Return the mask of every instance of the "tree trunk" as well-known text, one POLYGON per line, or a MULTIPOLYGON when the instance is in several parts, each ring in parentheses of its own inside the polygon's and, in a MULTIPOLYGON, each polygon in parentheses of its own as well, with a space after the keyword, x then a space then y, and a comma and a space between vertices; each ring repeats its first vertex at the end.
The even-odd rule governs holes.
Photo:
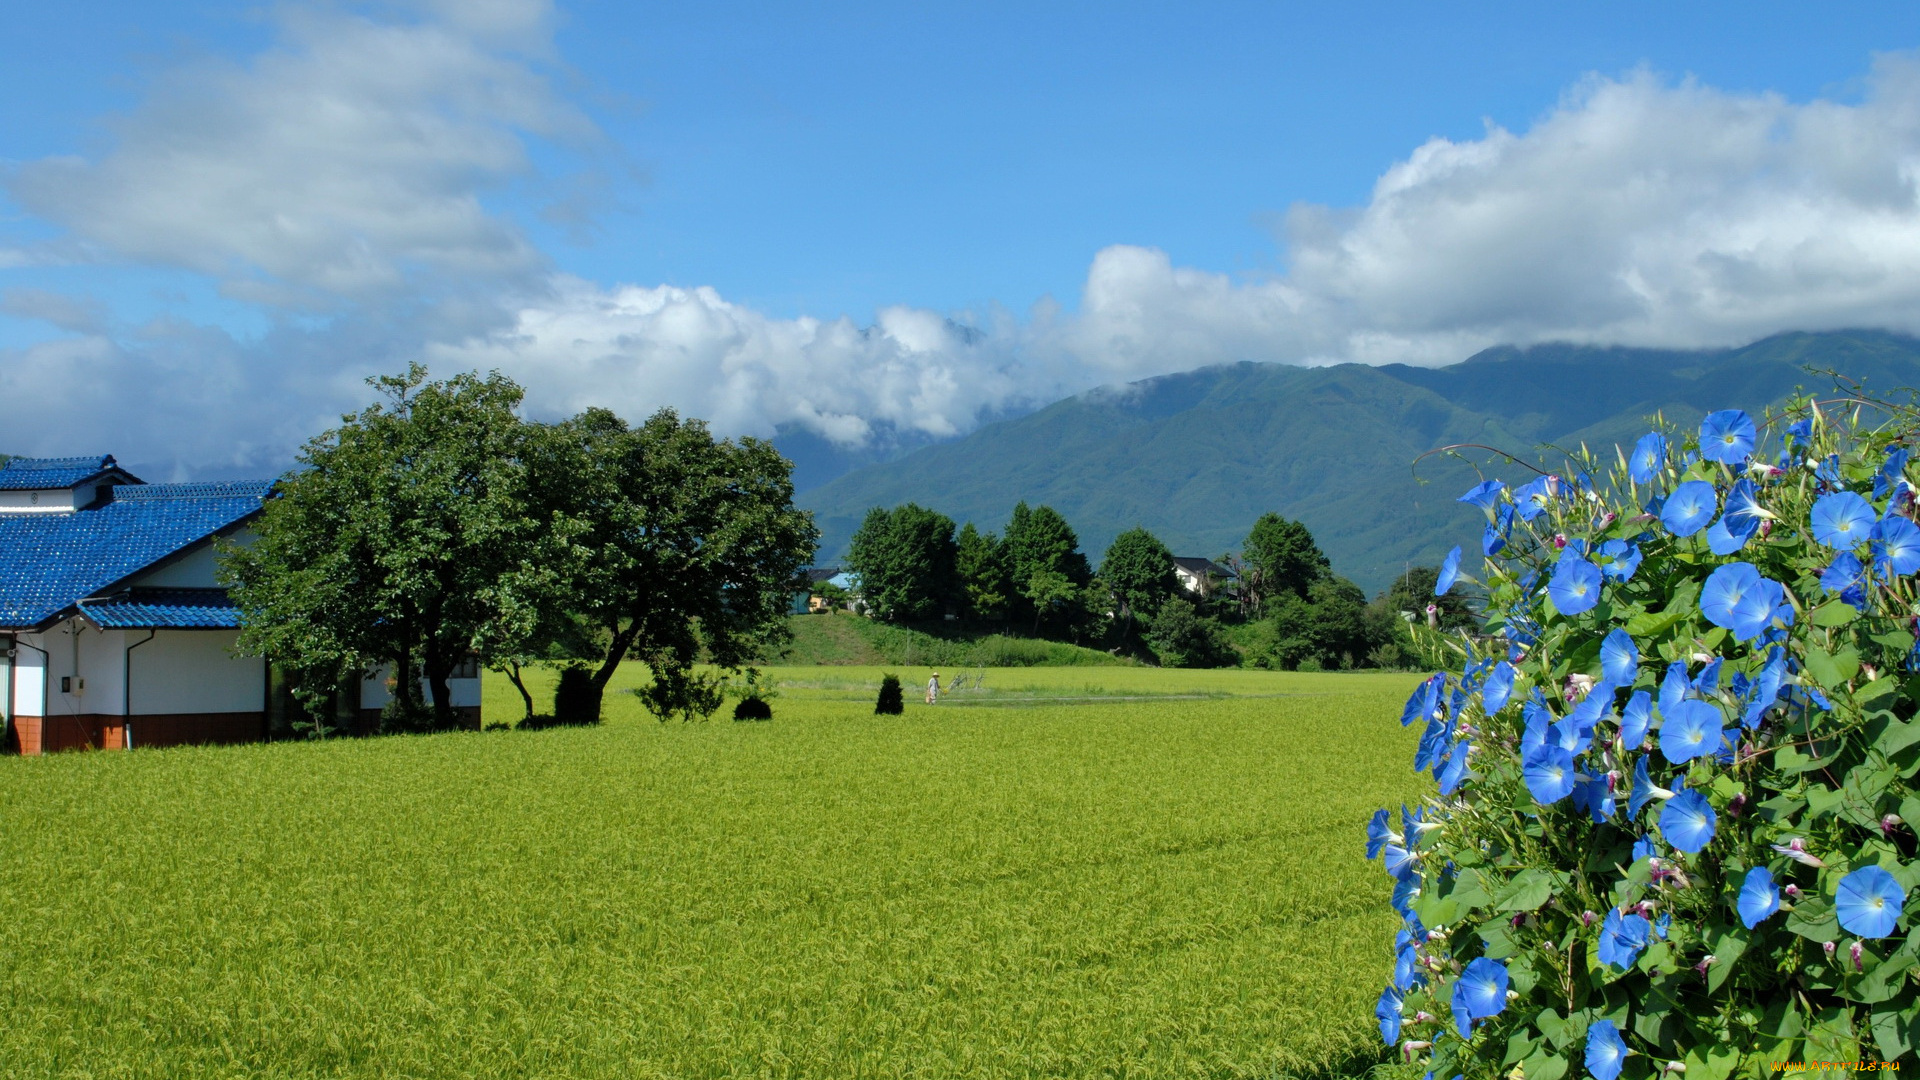
POLYGON ((640 621, 636 619, 624 630, 619 630, 616 625, 606 656, 602 664, 591 676, 590 683, 592 694, 590 716, 600 716, 605 689, 639 633, 640 621))
POLYGON ((424 662, 436 727, 453 727, 454 716, 450 702, 450 691, 449 678, 453 664, 443 661, 431 648, 424 662))
POLYGON ((525 708, 525 719, 531 720, 534 715, 535 706, 532 697, 522 681, 520 664, 510 661, 508 673, 509 680, 519 693, 523 700, 525 708))

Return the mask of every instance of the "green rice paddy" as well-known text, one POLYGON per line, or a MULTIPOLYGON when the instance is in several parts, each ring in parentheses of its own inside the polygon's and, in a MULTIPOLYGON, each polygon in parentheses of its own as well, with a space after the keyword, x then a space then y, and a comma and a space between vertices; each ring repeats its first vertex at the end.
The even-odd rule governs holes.
MULTIPOLYGON (((0 957, 0 1075, 42 1077, 1214 1077, 1359 1073, 1380 1058, 1370 1009, 1386 971, 1392 919, 1379 869, 1362 859, 1362 825, 1373 808, 1420 793, 1406 766, 1413 738, 1395 722, 1414 677, 1068 668, 993 669, 937 707, 920 705, 925 669, 897 669, 909 691, 905 717, 872 715, 880 668, 784 668, 772 723, 657 724, 615 692, 603 727, 1 760, 0 957)), ((516 720, 520 700, 503 680, 488 681, 488 720, 516 720)))

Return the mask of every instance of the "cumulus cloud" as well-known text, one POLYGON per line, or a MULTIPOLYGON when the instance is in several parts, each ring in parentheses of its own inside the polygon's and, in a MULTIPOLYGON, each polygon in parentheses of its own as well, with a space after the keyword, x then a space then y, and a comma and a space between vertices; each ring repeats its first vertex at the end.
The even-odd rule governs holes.
MULTIPOLYGON (((281 8, 279 43, 247 64, 191 64, 161 79, 146 102, 111 126, 117 138, 103 154, 29 162, 4 178, 13 201, 65 233, 36 248, 0 248, 0 269, 50 258, 134 261, 202 272, 268 314, 273 330, 252 341, 165 320, 117 331, 97 303, 32 289, 5 293, 4 311, 64 327, 73 337, 0 353, 0 421, 17 451, 66 450, 78 414, 188 471, 285 462, 298 441, 367 397, 363 376, 425 358, 438 371, 497 367, 524 382, 535 414, 553 416, 603 404, 634 417, 670 405, 731 433, 765 434, 790 423, 853 446, 895 431, 942 438, 994 415, 1097 385, 1227 361, 1445 364, 1492 344, 1555 340, 1676 347, 1740 344, 1781 330, 1877 327, 1920 333, 1920 55, 1882 56, 1857 101, 1791 101, 1640 74, 1587 78, 1523 132, 1491 126, 1476 140, 1431 139, 1385 172, 1362 207, 1293 206, 1284 220, 1285 270, 1246 277, 1175 265, 1163 251, 1119 244, 1093 253, 1076 311, 1044 299, 1024 314, 885 307, 870 326, 835 316, 777 319, 702 288, 594 282, 567 275, 485 198, 532 175, 530 141, 592 143, 593 123, 550 83, 552 10, 529 0, 431 0, 397 18, 337 9, 281 8)), ((590 176, 546 178, 567 195, 547 216, 587 225, 604 186, 590 176)))

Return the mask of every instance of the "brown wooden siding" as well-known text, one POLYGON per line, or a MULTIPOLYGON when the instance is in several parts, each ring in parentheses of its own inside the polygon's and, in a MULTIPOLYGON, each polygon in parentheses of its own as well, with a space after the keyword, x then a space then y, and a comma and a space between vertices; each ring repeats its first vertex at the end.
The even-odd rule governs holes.
POLYGON ((225 744, 259 741, 265 737, 265 712, 140 715, 128 718, 117 715, 85 714, 48 717, 16 716, 13 726, 17 753, 28 755, 86 749, 123 749, 131 726, 134 747, 158 747, 204 743, 225 744))

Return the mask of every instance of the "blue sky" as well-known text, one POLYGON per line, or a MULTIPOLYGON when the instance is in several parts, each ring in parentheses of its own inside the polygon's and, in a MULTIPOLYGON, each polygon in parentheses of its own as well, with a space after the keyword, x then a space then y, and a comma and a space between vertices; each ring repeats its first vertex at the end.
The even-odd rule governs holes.
POLYGON ((1920 158, 1920 15, 1909 5, 1318 5, 666 5, 498 0, 461 4, 107 4, 82 1, 8 13, 0 88, 0 437, 13 452, 86 452, 63 412, 112 414, 135 454, 189 474, 271 466, 363 394, 362 376, 424 358, 438 370, 496 365, 525 380, 538 414, 606 403, 631 414, 670 404, 743 432, 796 424, 844 442, 961 432, 981 417, 1106 382, 1228 360, 1453 362, 1492 342, 1568 339, 1682 346, 1736 343, 1782 329, 1904 323, 1920 291, 1919 222, 1907 165, 1920 158))

